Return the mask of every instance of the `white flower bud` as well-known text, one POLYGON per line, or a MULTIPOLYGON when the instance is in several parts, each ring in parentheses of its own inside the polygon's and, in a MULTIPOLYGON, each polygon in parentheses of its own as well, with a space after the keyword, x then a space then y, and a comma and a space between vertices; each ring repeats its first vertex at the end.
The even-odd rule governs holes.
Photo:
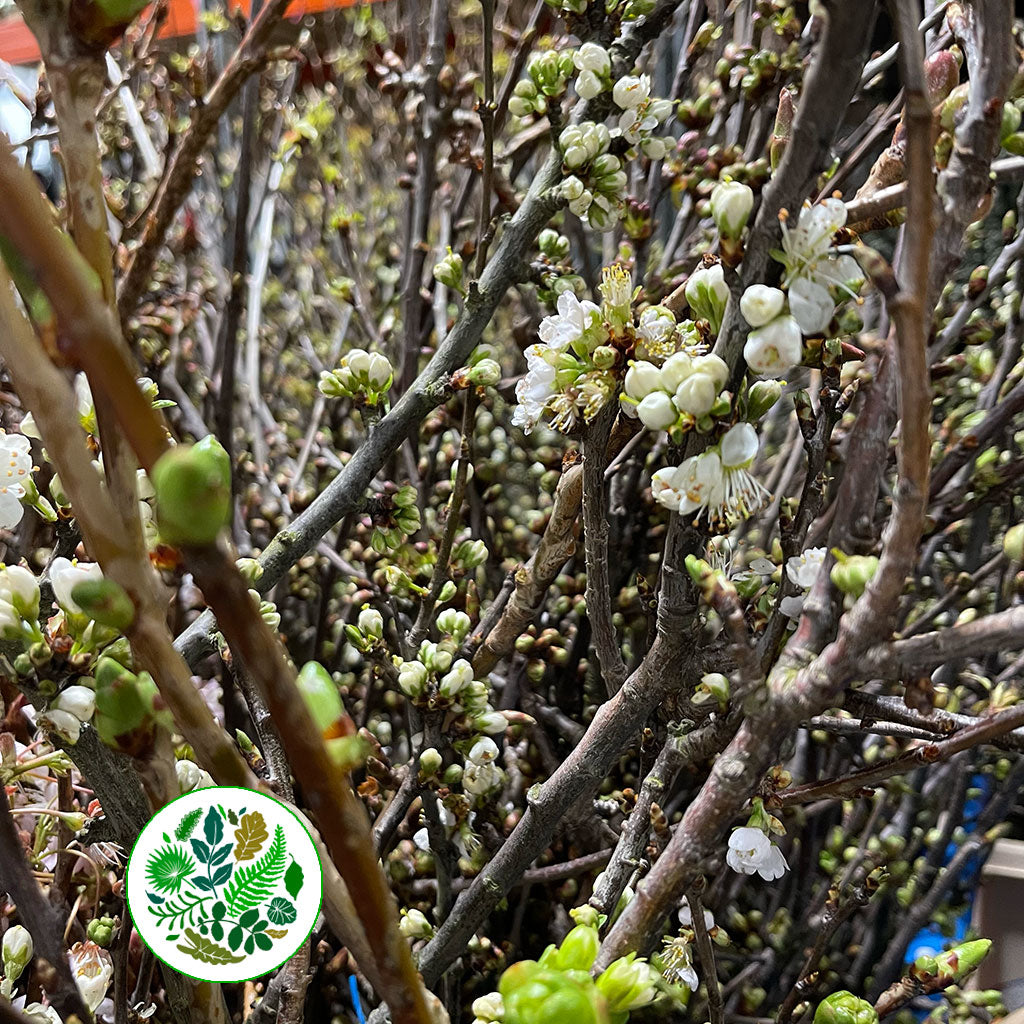
POLYGON ((13 985, 20 976, 32 958, 34 950, 33 940, 27 929, 20 925, 13 925, 4 934, 2 948, 2 956, 5 979, 13 985))
POLYGON ((729 295, 729 289, 724 279, 724 271, 721 264, 715 264, 709 267, 702 267, 694 271, 686 283, 684 294, 691 308, 698 317, 708 320, 714 334, 718 333, 729 295))
POLYGON ((386 357, 379 353, 375 352, 370 354, 367 374, 370 385, 376 390, 383 388, 392 377, 393 371, 390 363, 386 357))
POLYGON ((13 565, 0 569, 0 599, 9 603, 27 617, 36 617, 39 609, 40 593, 37 579, 31 571, 21 565, 13 565))
POLYGON ((729 378, 729 367, 722 358, 713 354, 708 354, 696 357, 693 361, 693 372, 705 374, 711 378, 715 384, 717 389, 721 390, 726 384, 729 378))
POLYGON ((95 692, 87 686, 79 685, 71 685, 59 693, 53 704, 53 708, 73 714, 79 721, 84 723, 90 721, 95 711, 95 692))
POLYGON ((76 715, 58 708, 54 708, 47 711, 40 717, 40 722, 67 742, 73 745, 77 743, 80 736, 82 722, 76 715))
POLYGON ((749 367, 756 373, 766 376, 779 377, 802 360, 802 337, 800 328, 795 319, 787 314, 776 318, 767 324, 750 332, 744 347, 744 357, 749 367))
POLYGON ((640 148, 644 156, 653 161, 663 159, 669 150, 669 144, 666 140, 655 137, 650 137, 641 141, 640 148))
POLYGON ((398 673, 398 684, 403 693, 411 697, 417 697, 422 694, 428 675, 428 671, 425 665, 418 661, 404 662, 398 673))
POLYGON ((609 53, 601 46, 592 42, 586 42, 575 53, 573 59, 575 65, 579 70, 592 72, 598 75, 608 75, 611 70, 611 59, 609 53))
POLYGON ((459 659, 454 664, 449 672, 439 681, 439 692, 446 697, 452 697, 473 680, 473 670, 469 662, 463 659, 459 659))
POLYGON ((666 429, 677 421, 678 413, 670 396, 661 391, 649 393, 637 406, 637 413, 640 420, 649 430, 661 430, 666 429))
POLYGON ((475 730, 488 735, 498 735, 504 733, 508 726, 508 722, 504 715, 494 710, 485 712, 474 717, 472 723, 475 730))
POLYGON ((411 939, 428 938, 433 935, 434 929, 422 912, 417 909, 404 911, 400 919, 399 929, 404 937, 411 939))
POLYGON ((785 304, 785 295, 780 289, 758 284, 747 287, 740 300, 740 310, 744 318, 750 326, 754 328, 761 327, 777 317, 782 311, 785 304))
POLYGON ((466 613, 453 609, 446 609, 437 616, 437 627, 442 632, 453 636, 459 641, 467 635, 471 627, 471 620, 466 613))
POLYGON ((736 240, 740 238, 748 220, 753 207, 754 197, 752 189, 747 185, 734 181, 722 181, 713 188, 710 198, 710 206, 713 219, 723 239, 736 240))
POLYGON ((419 763, 420 771, 427 775, 431 775, 437 772, 441 767, 443 763, 443 758, 439 751, 433 747, 425 749, 420 755, 419 763))
POLYGON ((370 367, 370 357, 369 353, 361 349, 353 349, 346 356, 344 360, 344 366, 348 368, 355 376, 360 377, 367 375, 370 367))
POLYGON ((367 636, 378 640, 383 634, 384 623, 381 613, 375 609, 371 608, 364 608, 360 613, 357 621, 360 632, 367 636))
POLYGON ((590 190, 586 190, 577 198, 570 201, 568 205, 571 212, 580 217, 583 217, 587 215, 593 203, 594 197, 590 190))
POLYGON ((669 357, 662 366, 660 371, 662 387, 674 393, 685 378, 694 372, 692 358, 685 353, 679 352, 669 357))
POLYGON ((630 397, 640 401, 651 393, 661 388, 661 373, 655 365, 647 361, 640 360, 632 363, 626 374, 624 383, 625 393, 630 397))
POLYGON ((215 782, 210 774, 194 762, 188 759, 182 759, 175 762, 175 768, 180 792, 183 794, 215 786, 215 782))
POLYGON ((473 1014, 479 1019, 489 1024, 502 1021, 504 1016, 504 1005, 501 995, 497 992, 492 992, 474 1000, 471 1007, 473 1014))
POLYGON ((562 196, 567 200, 571 202, 581 197, 586 190, 582 181, 577 176, 569 176, 562 182, 561 189, 562 196))
POLYGON ((673 400, 676 407, 680 412, 696 417, 704 416, 710 411, 718 394, 718 389, 710 376, 702 372, 697 372, 684 379, 676 391, 673 400))
POLYGON ((585 100, 590 100, 601 94, 603 90, 603 85, 598 75, 588 69, 580 72, 576 80, 576 90, 578 95, 585 100))

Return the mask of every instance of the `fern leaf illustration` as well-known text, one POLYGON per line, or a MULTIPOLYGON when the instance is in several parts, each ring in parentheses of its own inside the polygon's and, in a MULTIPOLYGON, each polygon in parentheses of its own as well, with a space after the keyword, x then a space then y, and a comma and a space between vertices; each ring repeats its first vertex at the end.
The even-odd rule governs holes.
POLYGON ((269 899, 285 868, 285 838, 283 829, 280 825, 275 828, 274 838, 271 845, 259 860, 238 869, 224 892, 224 900, 227 905, 229 917, 237 917, 240 912, 259 906, 269 899))
POLYGON ((175 836, 178 840, 183 841, 189 838, 199 822, 202 815, 202 808, 200 807, 191 811, 184 817, 175 830, 175 836))

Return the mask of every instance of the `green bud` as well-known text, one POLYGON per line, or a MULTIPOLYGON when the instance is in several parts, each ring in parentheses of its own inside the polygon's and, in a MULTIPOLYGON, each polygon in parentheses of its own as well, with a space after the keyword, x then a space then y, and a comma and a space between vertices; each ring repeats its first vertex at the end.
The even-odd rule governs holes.
POLYGON ((232 509, 230 457, 212 434, 193 445, 179 445, 164 454, 154 466, 151 477, 156 494, 158 523, 162 536, 171 544, 200 546, 213 544, 223 527, 229 523, 232 509))
POLYGON ((152 677, 146 672, 134 674, 109 657, 100 657, 95 670, 96 684, 94 726, 103 741, 115 749, 128 754, 138 755, 150 748, 158 727, 173 728, 173 720, 164 705, 152 677))
POLYGON ((72 600, 80 607, 85 615, 97 622, 122 632, 127 630, 134 620, 135 614, 134 604, 124 589, 113 580, 106 578, 84 579, 73 587, 71 593, 72 600))
POLYGON ((436 748, 431 747, 424 750, 421 754, 419 760, 420 771, 427 776, 434 775, 441 767, 443 763, 443 757, 436 748))
POLYGON ((326 736, 337 729, 338 723, 347 717, 337 686, 330 674, 321 664, 315 661, 308 661, 297 674, 296 683, 316 726, 326 736))
POLYGON ((449 580, 443 586, 438 596, 438 603, 441 604, 445 603, 453 598, 457 591, 457 586, 453 581, 449 580))
POLYGON ((781 396, 783 388, 781 382, 773 379, 756 381, 749 389, 747 399, 747 417, 750 422, 756 422, 771 409, 781 396))
POLYGON ((501 378, 501 368, 499 363, 493 359, 485 358, 478 362, 469 369, 467 377, 471 384, 475 386, 495 386, 501 378))
POLYGON ((236 567, 245 580, 250 585, 255 584, 262 576, 264 572, 263 568, 257 559, 251 558, 241 558, 236 561, 236 567))
POLYGON ((88 939, 102 947, 107 947, 111 941, 116 924, 115 918, 106 916, 98 918, 93 918, 88 924, 86 930, 88 939))
POLYGON ((814 1017, 814 1024, 877 1024, 879 1017, 873 1006, 866 1001, 855 996, 851 992, 844 990, 832 994, 819 1004, 814 1017))
POLYGON ((980 965, 990 951, 992 944, 990 939, 978 939, 961 944, 935 957, 935 968, 933 972, 945 985, 959 984, 980 965))
POLYGON ((1004 536, 1003 543, 1003 552, 1009 560, 1017 563, 1024 561, 1024 523, 1020 523, 1009 528, 1004 536))
POLYGON ((600 939, 596 928, 585 924, 577 924, 566 936, 559 947, 549 966, 559 970, 570 970, 589 971, 597 957, 600 945, 600 939))
POLYGON ((448 287, 458 290, 462 289, 464 268, 462 256, 453 252, 449 246, 447 255, 440 260, 433 268, 433 277, 440 283, 448 287))
POLYGON ((878 558, 874 556, 847 556, 832 567, 830 576, 832 583, 843 593, 856 597, 861 596, 878 568, 879 562, 878 558))
POLYGON ((597 978, 596 987, 607 1002, 609 1010, 614 1014, 625 1013, 644 1007, 653 1002, 658 993, 657 980, 659 974, 634 952, 615 961, 597 978))

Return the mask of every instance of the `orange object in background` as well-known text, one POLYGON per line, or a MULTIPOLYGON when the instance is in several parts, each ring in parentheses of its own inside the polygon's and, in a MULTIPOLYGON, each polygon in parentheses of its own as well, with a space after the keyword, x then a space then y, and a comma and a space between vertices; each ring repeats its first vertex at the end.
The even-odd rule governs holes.
MULTIPOLYGON (((0 59, 14 65, 36 64, 41 57, 35 38, 19 15, 13 15, 0 21, 0 59)), ((167 18, 159 33, 159 38, 170 39, 194 35, 197 26, 198 12, 196 0, 170 0, 167 18)), ((360 0, 294 0, 287 9, 285 17, 296 19, 308 14, 352 6, 360 0)), ((241 10, 248 16, 252 0, 228 0, 232 11, 241 10)))

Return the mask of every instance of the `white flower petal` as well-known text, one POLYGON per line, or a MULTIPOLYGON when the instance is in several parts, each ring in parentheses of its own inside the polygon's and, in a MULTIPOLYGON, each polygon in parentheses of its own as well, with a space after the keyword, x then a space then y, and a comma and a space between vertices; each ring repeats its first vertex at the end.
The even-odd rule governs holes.
POLYGON ((804 277, 798 277, 792 283, 789 290, 789 298, 790 312, 799 325, 804 334, 815 334, 826 330, 835 310, 835 303, 831 297, 827 288, 804 277))

